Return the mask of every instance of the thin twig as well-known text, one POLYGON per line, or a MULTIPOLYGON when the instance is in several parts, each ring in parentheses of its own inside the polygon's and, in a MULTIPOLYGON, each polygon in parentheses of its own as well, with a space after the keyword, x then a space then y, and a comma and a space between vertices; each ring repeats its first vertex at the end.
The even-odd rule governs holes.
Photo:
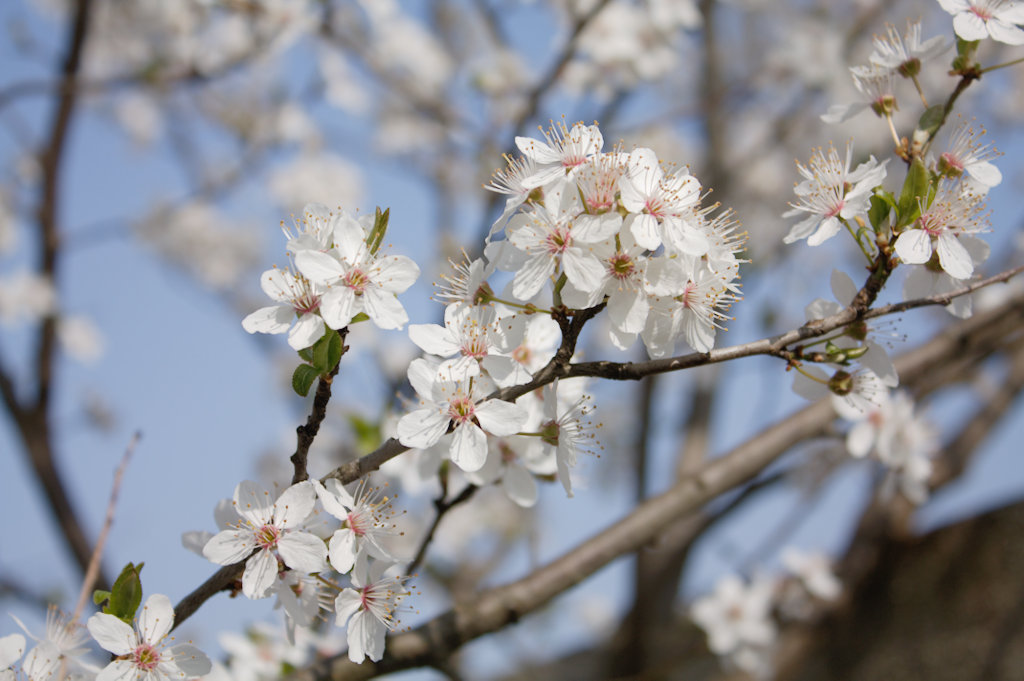
POLYGON ((116 507, 124 473, 131 457, 141 437, 141 432, 137 431, 132 437, 126 448, 119 464, 115 471, 105 517, 103 525, 98 535, 73 614, 70 621, 77 622, 83 612, 99 573, 100 561, 105 545, 106 540, 114 521, 116 507))
POLYGON ((479 488, 475 485, 470 484, 463 488, 459 494, 450 501, 445 501, 443 496, 435 499, 434 503, 436 514, 432 523, 422 541, 414 558, 405 572, 412 574, 418 569, 425 557, 430 543, 444 516, 455 507, 469 500, 479 488))

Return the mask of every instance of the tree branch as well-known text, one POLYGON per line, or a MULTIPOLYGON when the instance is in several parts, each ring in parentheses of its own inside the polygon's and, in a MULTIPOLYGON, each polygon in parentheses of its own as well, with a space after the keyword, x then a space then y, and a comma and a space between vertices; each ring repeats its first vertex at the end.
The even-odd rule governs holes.
MULTIPOLYGON (((617 558, 638 549, 654 539, 673 521, 695 511, 718 495, 750 479, 800 441, 821 434, 835 417, 829 402, 825 400, 805 408, 747 441, 726 455, 708 462, 695 474, 683 480, 664 493, 641 504, 627 516, 538 570, 515 582, 483 592, 473 599, 409 632, 392 637, 383 661, 355 665, 342 655, 330 658, 294 673, 288 681, 347 681, 418 666, 436 664, 468 641, 501 628, 540 607, 617 558)), ((972 343, 972 336, 997 329, 1007 333, 1021 325, 1024 309, 1019 298, 949 328, 925 345, 899 357, 896 368, 909 386, 924 377, 937 361, 971 352, 987 353, 989 348, 972 343)))

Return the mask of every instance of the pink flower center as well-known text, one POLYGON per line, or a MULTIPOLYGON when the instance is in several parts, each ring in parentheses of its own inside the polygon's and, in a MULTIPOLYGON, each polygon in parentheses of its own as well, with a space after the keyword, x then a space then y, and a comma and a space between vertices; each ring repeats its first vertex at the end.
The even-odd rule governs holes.
POLYGON ((476 335, 464 343, 460 349, 461 353, 465 356, 480 360, 488 355, 486 342, 480 335, 476 335))
POLYGON ((645 201, 644 208, 644 212, 654 216, 659 219, 665 217, 665 205, 659 198, 650 198, 645 201))
POLYGON ((342 284, 352 289, 356 295, 362 295, 366 289, 370 282, 369 277, 361 269, 353 268, 346 273, 342 280, 342 284))
POLYGON ((951 152, 944 152, 940 158, 940 165, 944 166, 944 168, 951 170, 958 174, 964 172, 964 162, 951 152))
POLYGON ((512 358, 519 363, 525 365, 530 361, 532 354, 530 349, 524 344, 515 348, 512 352, 512 358))
POLYGON ((635 264, 631 257, 626 254, 621 253, 617 253, 608 260, 608 272, 612 277, 621 281, 628 279, 632 276, 635 270, 635 264))
POLYGON ((977 16, 981 19, 986 22, 993 18, 993 14, 987 6, 982 6, 972 5, 969 10, 969 11, 977 16))
POLYGON ((559 442, 560 426, 557 421, 551 420, 542 425, 540 432, 540 437, 542 441, 549 445, 557 447, 559 442))
POLYGON ((545 238, 545 245, 548 252, 552 254, 559 254, 565 252, 572 244, 572 237, 569 229, 562 227, 557 227, 545 238))
POLYGON ((162 659, 158 650, 149 644, 143 643, 136 648, 132 653, 132 660, 134 665, 138 668, 147 671, 153 671, 162 659))
POLYGON ((280 530, 276 527, 272 525, 263 525, 255 534, 255 538, 258 545, 265 549, 271 549, 275 547, 280 536, 280 530))
POLYGON ((365 535, 369 526, 372 524, 365 514, 352 511, 347 514, 346 518, 348 527, 355 535, 360 537, 365 535))
POLYGON ((676 298, 684 307, 689 308, 693 307, 693 303, 695 302, 696 296, 695 292, 697 287, 695 283, 691 281, 687 284, 683 293, 676 298))
POLYGON ((457 425, 461 425, 472 420, 475 415, 475 410, 473 401, 468 397, 458 397, 451 400, 449 406, 448 415, 457 425))
POLYGON ((320 297, 312 294, 306 294, 300 298, 296 299, 293 306, 296 313, 300 316, 304 314, 315 312, 320 308, 320 297))

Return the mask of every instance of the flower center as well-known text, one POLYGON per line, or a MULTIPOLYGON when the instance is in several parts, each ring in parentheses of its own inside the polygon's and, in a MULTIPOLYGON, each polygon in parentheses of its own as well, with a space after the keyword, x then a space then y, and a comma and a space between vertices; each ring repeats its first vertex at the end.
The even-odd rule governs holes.
POLYGON ((271 549, 275 547, 280 536, 280 530, 276 527, 272 525, 264 525, 255 533, 256 543, 264 549, 271 549))
POLYGON ((348 513, 346 517, 347 526, 355 535, 360 537, 365 535, 369 524, 364 514, 353 512, 348 513))
POLYGON ((611 276, 621 281, 628 279, 632 276, 636 268, 634 262, 631 257, 623 253, 617 253, 608 260, 608 271, 611 276))
POLYGON ((342 281, 344 285, 352 289, 356 295, 362 295, 370 282, 369 277, 361 269, 353 268, 346 273, 342 281))
POLYGON ((569 229, 562 227, 556 227, 545 239, 545 244, 549 253, 558 254, 565 252, 572 244, 572 237, 569 229))
POLYGON ((987 23, 994 16, 988 6, 982 6, 972 5, 969 10, 972 13, 987 23))
POLYGON ((560 426, 555 420, 550 420, 541 426, 540 433, 540 438, 545 443, 557 447, 559 442, 560 426))
POLYGON ((530 361, 532 354, 529 347, 524 344, 515 348, 511 353, 514 360, 519 363, 525 365, 530 361))
POLYGON ((448 415, 457 425, 461 425, 472 420, 475 415, 474 402, 468 397, 458 397, 451 400, 449 406, 448 415))
POLYGON ((132 653, 132 661, 137 668, 147 671, 151 671, 156 668, 161 660, 160 652, 152 646, 144 643, 138 646, 132 653))

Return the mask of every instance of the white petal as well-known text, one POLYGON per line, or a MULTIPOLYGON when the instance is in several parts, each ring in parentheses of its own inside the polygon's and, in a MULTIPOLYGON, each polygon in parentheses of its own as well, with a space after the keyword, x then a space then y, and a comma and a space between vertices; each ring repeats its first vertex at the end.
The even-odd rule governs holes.
POLYGON ((321 298, 320 312, 326 324, 333 329, 339 329, 348 325, 356 311, 356 297, 353 290, 344 286, 339 286, 329 289, 321 298))
POLYGON ((296 284, 295 277, 290 271, 284 270, 277 268, 273 268, 262 273, 261 278, 261 288, 268 297, 278 302, 290 301, 296 284))
MULTIPOLYGON (((140 671, 130 660, 125 659, 123 660, 114 660, 96 675, 95 681, 129 681, 135 678, 140 671)), ((144 679, 144 681, 149 681, 149 679, 144 679)))
POLYGON ((247 561, 242 579, 243 594, 250 599, 258 599, 266 597, 268 589, 272 586, 277 577, 278 571, 278 561, 269 550, 264 549, 259 551, 247 561))
POLYGON ((344 276, 346 269, 342 263, 335 257, 326 253, 310 250, 303 250, 295 254, 295 263, 302 274, 311 281, 318 283, 326 283, 344 276))
POLYGON ((384 256, 377 261, 377 270, 373 277, 374 283, 390 293, 397 294, 404 292, 415 282, 421 272, 418 265, 411 259, 405 256, 384 256))
POLYGON ((482 427, 488 432, 497 436, 506 436, 515 434, 524 426, 528 417, 528 413, 518 405, 500 400, 489 400, 475 407, 475 413, 482 427))
POLYGON ((280 538, 277 545, 279 555, 288 567, 303 573, 318 573, 326 568, 327 548, 322 540, 309 532, 292 530, 280 538))
POLYGON ((193 645, 187 644, 180 644, 167 649, 173 656, 174 663, 188 678, 194 678, 206 675, 211 671, 212 667, 211 661, 200 649, 193 645))
POLYGON ((594 292, 602 285, 605 274, 604 266, 594 255, 574 247, 567 249, 563 256, 563 267, 568 278, 576 287, 585 292, 594 292))
POLYGON ((138 616, 138 626, 143 640, 151 645, 157 645, 170 631, 173 625, 174 617, 174 610, 169 598, 162 594, 152 594, 145 602, 138 616))
POLYGON ((270 522, 273 516, 273 500, 265 489, 257 483, 252 481, 242 481, 236 488, 233 498, 235 505, 236 512, 254 525, 261 526, 270 522))
POLYGON ((323 320, 318 314, 312 313, 306 313, 301 316, 290 332, 288 338, 288 342, 291 347, 296 350, 301 350, 315 344, 323 335, 325 330, 325 326, 323 320))
POLYGON ((21 658, 25 650, 26 644, 25 638, 20 634, 11 634, 0 638, 0 669, 6 669, 10 667, 21 658))
POLYGON ((436 443, 447 430, 451 419, 443 414, 435 407, 421 409, 416 410, 402 417, 397 425, 397 433, 399 441, 405 446, 415 448, 426 448, 436 443))
POLYGON ((344 487, 339 480, 331 478, 323 485, 316 480, 312 481, 318 496, 325 510, 334 517, 342 520, 346 519, 349 511, 354 505, 354 501, 348 491, 344 487))
POLYGON ((387 330, 400 329, 408 322, 408 316, 404 308, 397 298, 395 294, 379 288, 370 287, 364 292, 363 299, 364 310, 378 328, 387 330))
POLYGON ((273 518, 273 524, 277 527, 283 529, 296 527, 306 520, 312 512, 316 501, 316 491, 311 482, 307 480, 295 484, 284 490, 274 505, 273 518))
POLYGON ((986 22, 971 11, 965 11, 959 13, 954 16, 953 21, 954 29, 957 35, 965 40, 970 41, 981 40, 989 37, 989 32, 986 26, 986 22))
POLYGON ((503 489, 512 501, 523 508, 529 508, 535 505, 538 497, 538 490, 536 481, 530 473, 520 466, 516 465, 509 465, 506 469, 502 481, 503 489))
POLYGON ((251 334, 257 332, 261 333, 278 334, 288 331, 295 317, 294 308, 290 305, 278 305, 261 308, 247 315, 242 321, 243 329, 251 334))
POLYGON ((630 225, 630 230, 638 245, 650 250, 656 250, 661 244, 661 238, 659 233, 657 220, 653 215, 647 214, 634 215, 630 225))
POLYGON ((246 558, 257 546, 252 530, 238 530, 228 529, 220 532, 208 541, 201 551, 208 560, 220 565, 228 565, 236 563, 246 558))
POLYGON ((410 339, 425 352, 443 357, 447 357, 459 352, 459 346, 449 330, 437 324, 411 324, 408 330, 410 339))
POLYGON ((336 617, 336 624, 339 626, 344 626, 352 615, 359 611, 361 604, 361 595, 355 589, 347 588, 341 591, 336 598, 334 605, 336 617))
POLYGON ((430 399, 433 393, 433 387, 435 382, 438 378, 437 364, 421 358, 417 358, 411 362, 407 372, 408 377, 411 384, 419 396, 426 399, 430 399))
POLYGON ((513 283, 513 295, 520 300, 527 300, 537 294, 555 271, 555 259, 545 253, 529 258, 516 272, 513 283))
POLYGON ((834 217, 826 217, 815 232, 808 237, 808 245, 813 246, 817 246, 836 235, 840 230, 840 223, 838 218, 834 217))
POLYGON ((832 272, 830 281, 832 293, 837 301, 843 306, 847 306, 852 302, 858 291, 857 287, 851 278, 845 273, 837 269, 832 272))
POLYGON ((987 187, 994 187, 1001 183, 1002 179, 1002 175, 998 168, 992 163, 985 161, 981 161, 969 164, 964 168, 970 176, 987 187))
POLYGON ((970 255, 966 249, 953 234, 945 231, 938 236, 936 249, 938 253, 940 263, 944 271, 956 279, 968 279, 973 273, 973 265, 970 255))
POLYGON ((993 39, 999 42, 1011 45, 1020 45, 1024 44, 1024 31, 1017 27, 1002 22, 997 19, 987 21, 987 29, 993 39))
POLYGON ((462 469, 469 472, 479 470, 486 461, 487 449, 487 442, 485 433, 477 426, 471 423, 465 423, 455 428, 450 453, 451 460, 462 469))
POLYGON ((96 613, 87 621, 87 627, 90 634, 104 649, 116 655, 125 655, 133 651, 138 646, 139 641, 133 628, 115 616, 104 613, 96 613))
POLYGON ((911 229, 899 235, 893 247, 896 253, 904 263, 913 264, 925 264, 931 257, 932 253, 931 236, 922 229, 911 229))
POLYGON ((869 420, 865 419, 855 424, 850 430, 847 436, 846 442, 847 448, 851 456, 858 458, 864 458, 871 450, 874 444, 875 434, 875 429, 871 424, 869 420))
POLYGON ((330 541, 329 548, 329 560, 334 569, 343 574, 348 573, 354 567, 357 549, 356 536, 353 531, 347 528, 341 528, 335 532, 330 541))

